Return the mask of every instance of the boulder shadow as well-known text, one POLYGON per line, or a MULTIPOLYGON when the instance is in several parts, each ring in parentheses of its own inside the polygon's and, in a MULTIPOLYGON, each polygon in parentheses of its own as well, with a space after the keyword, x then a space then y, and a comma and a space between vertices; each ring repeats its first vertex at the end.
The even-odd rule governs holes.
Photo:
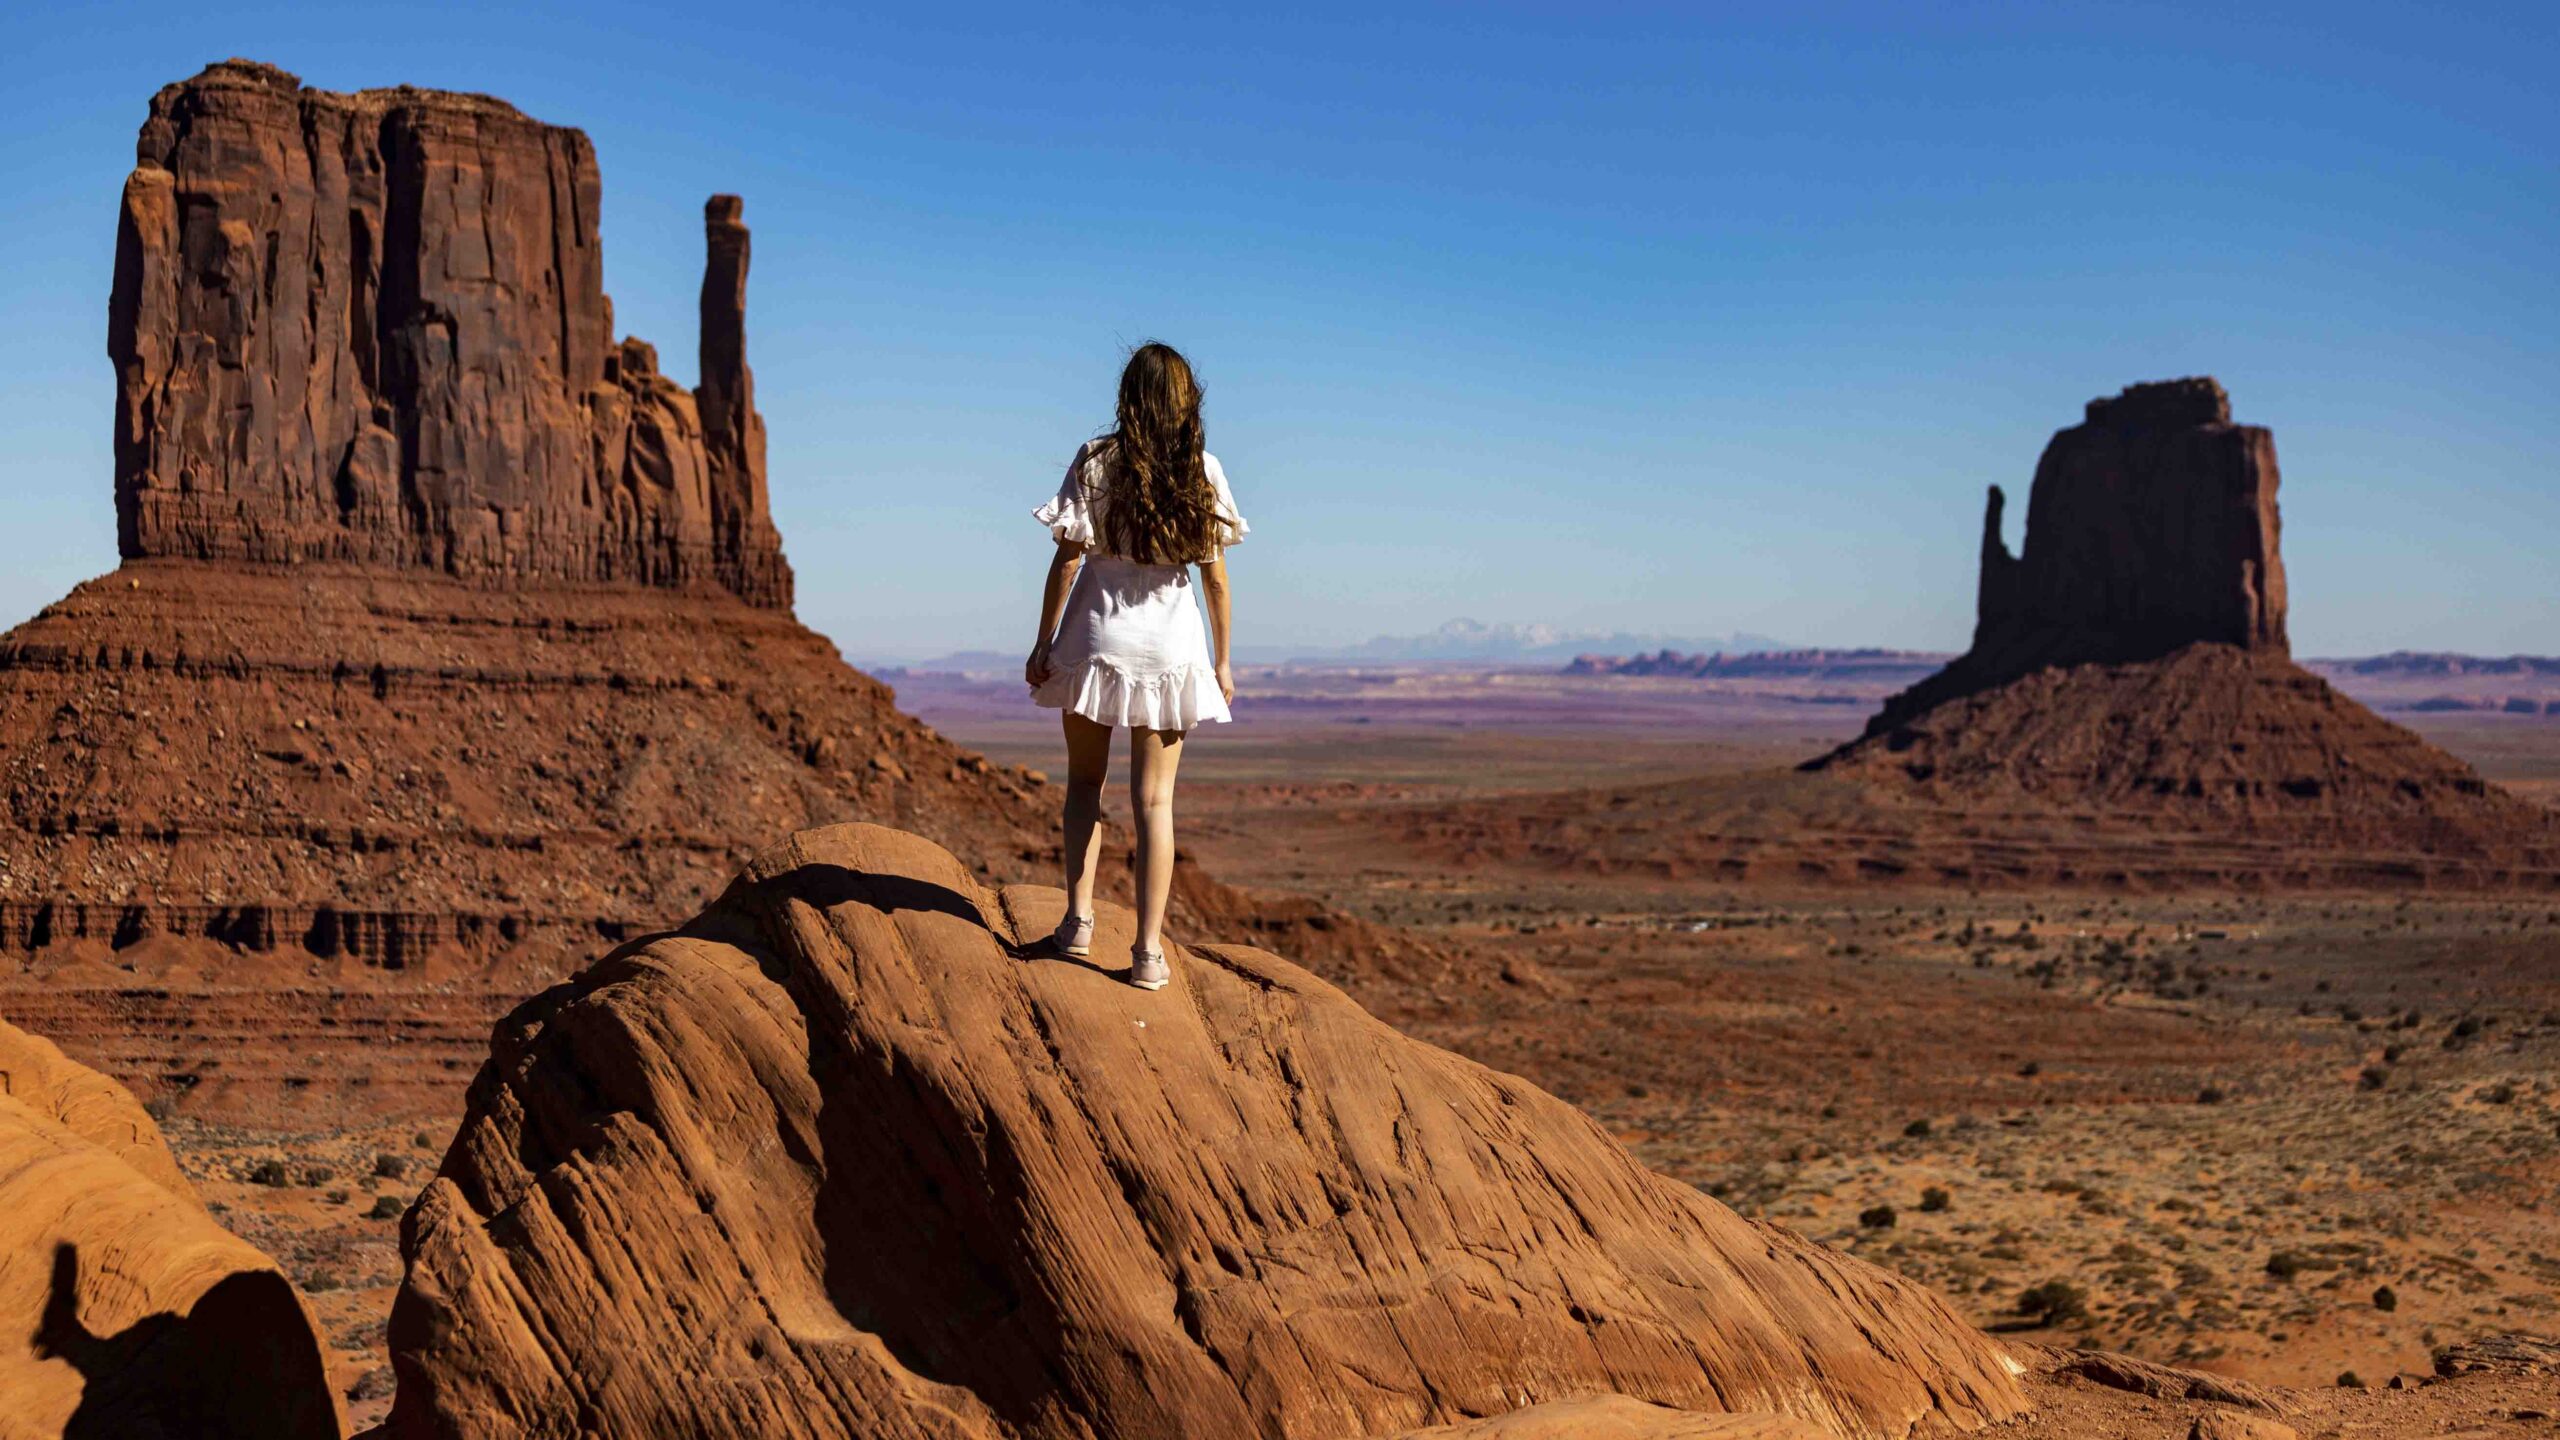
POLYGON ((319 1349, 289 1282, 270 1270, 230 1274, 201 1295, 183 1316, 170 1310, 146 1316, 112 1335, 92 1335, 78 1316, 79 1247, 65 1242, 55 1247, 49 1293, 31 1342, 36 1356, 69 1363, 84 1379, 80 1403, 59 1434, 72 1440, 338 1440, 338 1418, 319 1349))
POLYGON ((1054 961, 1117 979, 1123 972, 1086 957, 1072 956, 1053 948, 1047 935, 1027 940, 1009 940, 1003 932, 1012 928, 1010 915, 992 916, 976 902, 947 886, 903 875, 860 872, 832 863, 808 863, 756 883, 755 889, 772 896, 787 897, 824 909, 855 902, 889 915, 904 911, 946 915, 975 925, 986 931, 1008 958, 1021 962, 1054 961))

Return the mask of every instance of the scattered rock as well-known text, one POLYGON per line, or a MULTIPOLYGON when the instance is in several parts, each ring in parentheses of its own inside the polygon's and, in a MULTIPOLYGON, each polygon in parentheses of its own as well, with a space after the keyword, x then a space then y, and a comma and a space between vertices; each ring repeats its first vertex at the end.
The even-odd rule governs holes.
POLYGON ((2188 1440, 2298 1440, 2297 1431, 2289 1425, 2267 1418, 2228 1411, 2216 1410, 2197 1415, 2189 1429, 2188 1440))
POLYGON ((1396 1440, 1829 1440, 1828 1432, 1800 1420, 1768 1413, 1728 1415, 1676 1410, 1616 1396, 1551 1402, 1477 1420, 1407 1432, 1396 1440))
POLYGON ((2437 1353, 2434 1360, 2435 1374, 2447 1378, 2476 1373, 2487 1373, 2530 1376, 2560 1375, 2560 1340, 2521 1332, 2475 1339, 2447 1347, 2437 1353))
POLYGON ((2080 1378, 2101 1385, 2165 1400, 2204 1401, 2252 1410, 2271 1415, 2288 1413, 2276 1391, 2248 1382, 2101 1351, 2049 1351, 2049 1373, 2080 1378))

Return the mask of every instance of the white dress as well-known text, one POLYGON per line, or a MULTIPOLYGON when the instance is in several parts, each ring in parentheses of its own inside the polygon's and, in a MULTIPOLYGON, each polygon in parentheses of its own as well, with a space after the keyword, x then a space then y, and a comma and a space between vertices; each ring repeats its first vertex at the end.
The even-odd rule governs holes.
MULTIPOLYGON (((1193 589, 1189 564, 1150 565, 1103 553, 1099 519, 1108 499, 1095 441, 1078 450, 1055 497, 1032 512, 1058 539, 1087 547, 1051 648, 1052 672, 1033 694, 1038 706, 1070 710, 1100 724, 1180 732, 1206 721, 1227 722, 1232 716, 1217 684, 1212 653, 1193 589)), ((1248 534, 1218 460, 1204 453, 1204 470, 1217 498, 1220 550, 1248 534)))

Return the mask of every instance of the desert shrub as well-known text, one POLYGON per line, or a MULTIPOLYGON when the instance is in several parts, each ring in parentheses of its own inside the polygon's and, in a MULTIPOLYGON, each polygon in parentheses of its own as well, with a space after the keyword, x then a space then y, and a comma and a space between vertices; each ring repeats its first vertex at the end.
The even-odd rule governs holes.
POLYGON ((2031 1060, 2019 1067, 2017 1074, 2023 1078, 2033 1078, 2041 1073, 2041 1063, 2031 1060))
POLYGON ((2354 1371, 2350 1370, 2341 1373, 2338 1377, 2336 1383, 2340 1388, 2365 1389, 2365 1383, 2354 1371))
POLYGON ((1897 1211, 1890 1205, 1877 1205, 1861 1211, 1858 1218, 1859 1224, 1865 1228, 1876 1229, 1892 1228, 1897 1222, 1897 1211))
POLYGON ((334 1168, 324 1165, 308 1165, 302 1170, 301 1183, 307 1186, 316 1187, 327 1183, 335 1177, 334 1168))
POLYGON ((2365 1067, 2360 1073, 2358 1079, 2358 1089, 2369 1092, 2384 1089, 2389 1077, 2389 1071, 2380 1065, 2365 1067))
POLYGON ((1908 1138, 1928 1138, 1933 1132, 1933 1125, 1926 1117, 1912 1120, 1904 1128, 1903 1135, 1908 1138))
POLYGON ((281 1160, 269 1159, 258 1162, 245 1176, 249 1183, 279 1188, 286 1187, 293 1183, 290 1174, 281 1160))
POLYGON ((2478 1098, 2487 1104, 2500 1105, 2511 1104, 2516 1097, 2516 1088, 2511 1082, 2502 1081, 2478 1092, 2478 1098))
POLYGON ((1923 1188, 1919 1208, 1926 1213, 1943 1212, 1951 1208, 1952 1198, 1950 1192, 1943 1187, 1932 1186, 1923 1188))
POLYGON ((327 1203, 334 1205, 343 1205, 348 1203, 352 1197, 351 1192, 343 1188, 329 1190, 324 1197, 327 1203))
POLYGON ((2050 1279, 2022 1291, 2017 1306, 2018 1313, 2047 1325, 2061 1325, 2087 1315, 2086 1294, 2081 1288, 2059 1279, 2050 1279))
POLYGON ((412 1162, 406 1157, 386 1152, 376 1154, 373 1163, 373 1173, 377 1178, 399 1179, 407 1173, 412 1162))
POLYGON ((2220 1086, 2207 1085, 2200 1090, 2197 1096, 2197 1103, 2207 1105, 2223 1103, 2227 1094, 2220 1086))
POLYGON ((2309 1259, 2296 1251, 2282 1250, 2270 1255, 2265 1267, 2266 1273, 2278 1279, 2290 1282, 2304 1270, 2311 1267, 2309 1259))
POLYGON ((367 1218, 378 1220, 398 1219, 407 1208, 397 1196, 385 1194, 376 1197, 371 1208, 367 1213, 367 1218))

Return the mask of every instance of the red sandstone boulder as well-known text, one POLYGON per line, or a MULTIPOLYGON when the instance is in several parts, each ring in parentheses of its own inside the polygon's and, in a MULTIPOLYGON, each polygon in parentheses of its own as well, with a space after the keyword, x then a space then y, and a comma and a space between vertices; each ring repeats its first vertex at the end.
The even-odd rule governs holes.
POLYGON ((66 1059, 49 1043, 0 1022, 0 1434, 18 1440, 46 1437, 202 1437, 211 1440, 337 1440, 342 1423, 311 1317, 274 1262, 221 1228, 198 1204, 149 1118, 122 1087, 66 1059))
MULTIPOLYGON (((394 1439, 536 1435, 1373 1436, 1612 1394, 1676 1410, 1758 1418, 1629 1434, 1901 1437, 1923 1424, 1968 1429, 2022 1409, 2014 1362, 1919 1286, 1730 1211, 1639 1166, 1590 1119, 1532 1086, 1402 1036, 1296 965, 1241 946, 1174 948, 1175 985, 1151 996, 1097 964, 1029 956, 1062 903, 1053 889, 985 889, 938 847, 894 830, 852 825, 804 833, 765 856, 683 931, 617 953, 503 1021, 454 1146, 403 1228, 409 1275, 393 1311, 394 1439)), ((1128 916, 1106 909, 1098 956, 1125 950, 1128 916)))

